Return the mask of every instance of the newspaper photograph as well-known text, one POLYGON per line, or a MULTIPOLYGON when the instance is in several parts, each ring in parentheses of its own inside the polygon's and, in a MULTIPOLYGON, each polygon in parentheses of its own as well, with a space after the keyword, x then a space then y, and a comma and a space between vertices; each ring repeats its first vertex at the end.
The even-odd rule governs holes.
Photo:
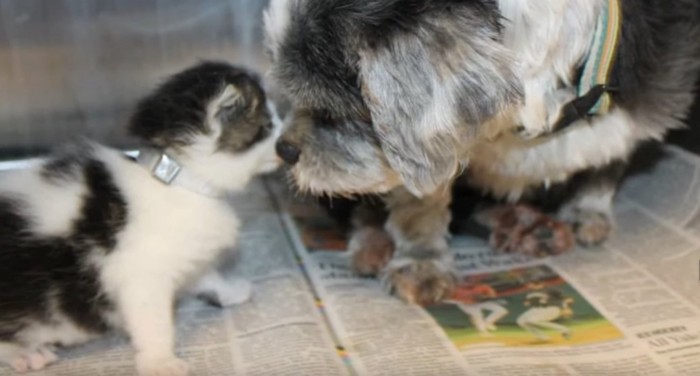
POLYGON ((442 303, 426 308, 446 333, 451 341, 460 349, 491 344, 511 347, 548 345, 553 346, 570 346, 600 343, 623 338, 623 334, 594 308, 580 293, 547 265, 541 265, 492 273, 468 275, 462 278, 452 295, 442 303))

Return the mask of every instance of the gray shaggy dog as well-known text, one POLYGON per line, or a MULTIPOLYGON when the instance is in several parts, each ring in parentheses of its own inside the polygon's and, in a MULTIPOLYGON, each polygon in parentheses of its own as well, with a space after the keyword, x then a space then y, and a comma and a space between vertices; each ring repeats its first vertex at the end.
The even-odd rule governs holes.
MULTIPOLYGON (((628 158, 643 141, 662 139, 668 130, 680 127, 692 102, 700 65, 700 3, 695 0, 620 0, 622 21, 612 72, 611 110, 596 116, 582 116, 575 103, 578 82, 595 38, 596 24, 612 0, 369 0, 272 0, 265 16, 266 42, 272 61, 271 78, 294 105, 290 122, 277 146, 278 154, 288 163, 299 190, 328 195, 381 194, 389 211, 384 228, 396 247, 392 257, 357 257, 375 264, 355 263, 359 271, 377 272, 395 293, 409 302, 426 303, 443 299, 453 286, 452 258, 447 247, 450 189, 457 179, 511 201, 526 199, 533 191, 584 174, 575 194, 562 208, 558 218, 573 225, 576 240, 585 246, 605 241, 613 225, 611 202, 628 158)), ((351 248, 356 252, 373 252, 366 236, 359 230, 351 248)))

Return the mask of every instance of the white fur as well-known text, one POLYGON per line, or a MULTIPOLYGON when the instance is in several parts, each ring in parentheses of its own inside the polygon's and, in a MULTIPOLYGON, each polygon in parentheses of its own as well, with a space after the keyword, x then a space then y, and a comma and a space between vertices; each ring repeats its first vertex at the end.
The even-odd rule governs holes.
MULTIPOLYGON (((120 152, 95 144, 92 157, 102 162, 111 174, 128 206, 128 217, 124 229, 118 234, 116 247, 105 256, 96 256, 89 260, 98 268, 102 286, 106 293, 116 304, 116 314, 109 320, 112 325, 123 328, 130 336, 137 353, 136 366, 140 375, 186 375, 188 365, 174 356, 175 337, 172 308, 178 293, 205 276, 199 287, 216 293, 224 305, 240 303, 250 297, 250 284, 236 280, 230 285, 212 271, 212 266, 223 252, 232 248, 237 237, 239 222, 231 207, 225 202, 178 187, 168 186, 153 178, 145 168, 124 158, 120 152)), ((34 221, 36 234, 51 235, 66 234, 78 214, 85 189, 80 182, 48 181, 40 177, 40 167, 14 173, 5 179, 0 190, 3 195, 20 198, 34 221)), ((228 191, 242 189, 254 175, 271 170, 279 165, 274 150, 274 143, 282 127, 270 103, 273 118, 274 134, 243 154, 232 155, 216 150, 216 142, 220 129, 199 138, 193 151, 179 159, 182 167, 228 191)), ((94 337, 59 316, 54 318, 58 325, 38 325, 22 332, 23 347, 0 342, 0 359, 21 371, 41 368, 55 360, 44 346, 49 343, 78 344, 94 337)))
POLYGON ((506 196, 514 200, 520 197, 527 188, 546 182, 552 183, 564 181, 572 174, 586 168, 603 166, 618 158, 625 158, 643 135, 635 135, 631 118, 625 111, 615 110, 609 114, 593 121, 591 125, 579 124, 563 133, 547 138, 527 141, 513 135, 506 134, 495 140, 475 143, 471 153, 469 175, 473 182, 479 186, 487 188, 497 195, 506 196))
POLYGON ((285 35, 290 22, 291 12, 291 7, 296 0, 271 0, 268 7, 263 14, 263 18, 265 34, 266 39, 265 44, 272 47, 270 50, 273 55, 278 50, 277 45, 278 47, 285 35))
MULTIPOLYGON (((468 157, 470 180, 475 184, 498 195, 517 200, 529 187, 563 181, 573 174, 587 168, 601 167, 616 159, 625 159, 639 141, 652 138, 661 138, 662 134, 640 133, 631 115, 620 109, 615 109, 609 113, 593 119, 590 124, 580 121, 564 132, 531 140, 513 135, 510 129, 488 129, 485 134, 501 133, 499 137, 491 137, 475 141, 468 157)), ((557 80, 572 86, 573 67, 586 57, 594 33, 596 20, 604 0, 570 0, 554 2, 544 2, 536 0, 499 0, 499 5, 506 19, 504 44, 515 54, 524 81, 526 98, 524 104, 505 117, 510 120, 503 123, 509 126, 520 123, 525 127, 528 136, 544 135, 550 130, 551 123, 561 105, 571 97, 557 89, 557 80)))
POLYGON ((210 105, 208 121, 212 128, 211 134, 199 136, 195 138, 193 145, 189 146, 184 154, 176 151, 171 151, 172 155, 176 156, 178 161, 190 171, 218 189, 225 190, 235 190, 242 189, 255 174, 268 172, 277 168, 281 163, 274 150, 276 140, 281 132, 282 123, 277 114, 273 103, 268 101, 267 106, 271 114, 273 127, 271 136, 256 145, 252 149, 241 155, 233 155, 229 153, 222 153, 218 151, 218 140, 221 133, 221 126, 215 115, 215 109, 231 98, 224 93, 221 97, 210 105))
POLYGON ((520 77, 522 77, 525 91, 525 103, 519 112, 518 121, 532 137, 549 130, 550 120, 556 115, 549 112, 561 106, 548 106, 548 100, 555 100, 557 84, 560 80, 567 86, 571 86, 573 69, 587 56, 598 16, 605 0, 566 0, 551 2, 545 2, 533 0, 499 0, 499 6, 506 19, 504 37, 504 44, 513 51, 519 64, 520 77))
POLYGON ((60 185, 47 185, 34 170, 18 170, 4 173, 3 178, 0 182, 0 195, 11 195, 19 199, 26 205, 25 209, 29 215, 33 231, 50 236, 58 236, 65 235, 71 228, 74 219, 78 216, 85 188, 81 181, 68 182, 60 185))

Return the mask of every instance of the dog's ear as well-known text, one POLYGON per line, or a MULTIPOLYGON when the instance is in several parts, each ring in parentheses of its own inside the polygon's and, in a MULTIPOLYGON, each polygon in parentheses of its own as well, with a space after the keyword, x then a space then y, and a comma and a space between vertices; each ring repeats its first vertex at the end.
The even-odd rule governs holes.
POLYGON ((359 49, 360 82, 363 98, 370 110, 373 123, 391 167, 400 174, 407 189, 418 196, 432 192, 456 173, 459 167, 458 153, 479 131, 479 125, 521 99, 521 87, 514 71, 515 63, 500 41, 500 28, 498 13, 490 14, 482 8, 476 9, 471 5, 462 8, 422 17, 410 22, 392 19, 387 19, 369 28, 359 49))

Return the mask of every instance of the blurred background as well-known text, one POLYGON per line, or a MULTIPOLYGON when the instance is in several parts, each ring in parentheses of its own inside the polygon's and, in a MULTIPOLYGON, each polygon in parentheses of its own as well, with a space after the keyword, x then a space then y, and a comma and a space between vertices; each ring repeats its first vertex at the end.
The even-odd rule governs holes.
POLYGON ((268 0, 0 0, 0 160, 27 156, 44 151, 56 144, 79 135, 86 135, 115 146, 128 147, 129 143, 123 132, 124 124, 135 101, 166 76, 202 59, 222 59, 263 71, 265 61, 262 46, 262 12, 268 0))
MULTIPOLYGON (((129 147, 130 143, 123 133, 123 126, 135 101, 164 77, 202 59, 222 59, 265 71, 266 65, 262 45, 262 12, 268 0, 0 0, 0 159, 20 158, 45 151, 58 143, 82 134, 114 146, 129 147)), ((672 139, 700 152, 700 126, 697 132, 678 132, 672 139)), ((693 122, 700 123, 700 106, 696 106, 693 122)))

